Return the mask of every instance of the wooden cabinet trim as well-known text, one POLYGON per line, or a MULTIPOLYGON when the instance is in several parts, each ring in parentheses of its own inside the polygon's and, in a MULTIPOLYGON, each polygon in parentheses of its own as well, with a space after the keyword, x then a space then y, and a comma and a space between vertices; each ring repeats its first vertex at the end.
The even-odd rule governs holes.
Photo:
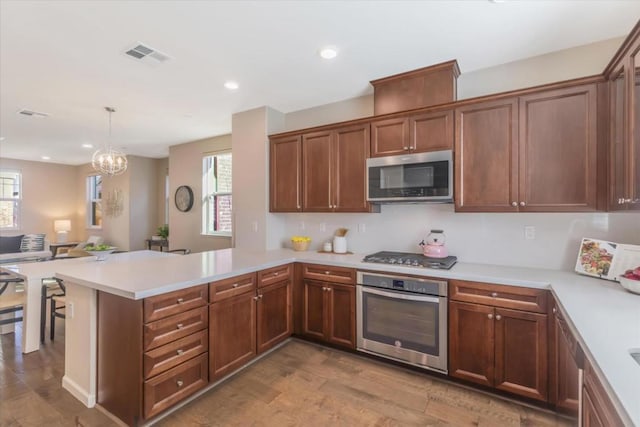
POLYGON ((208 304, 208 299, 207 284, 154 296, 144 299, 144 322, 147 323, 174 315, 195 308, 201 307, 208 304))
POLYGON ((508 308, 541 313, 547 313, 547 290, 513 286, 507 285, 499 285, 451 279, 449 282, 449 293, 450 299, 460 301, 484 304, 496 307, 508 308))

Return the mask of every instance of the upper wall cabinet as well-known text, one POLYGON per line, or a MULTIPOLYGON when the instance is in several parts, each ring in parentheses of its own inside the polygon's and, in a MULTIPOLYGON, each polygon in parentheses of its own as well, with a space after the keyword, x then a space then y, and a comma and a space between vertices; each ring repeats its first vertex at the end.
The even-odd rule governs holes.
POLYGON ((369 155, 369 124, 362 124, 306 134, 302 136, 303 198, 303 210, 307 212, 368 212, 370 207, 366 200, 366 159, 369 155))
POLYGON ((270 212, 296 212, 302 210, 302 189, 301 185, 302 177, 302 139, 300 135, 296 135, 280 138, 272 138, 270 145, 270 212))
POLYGON ((543 90, 518 97, 483 101, 458 108, 455 113, 456 123, 455 145, 456 167, 456 210, 463 212, 508 212, 512 211, 535 212, 591 211, 596 209, 597 181, 597 119, 597 92, 595 84, 584 84, 557 89, 543 90))
POLYGON ((452 149, 454 128, 453 112, 450 108, 446 110, 436 111, 375 121, 371 122, 371 157, 379 157, 393 155, 452 149))
POLYGON ((640 210, 640 21, 627 38, 605 70, 605 75, 609 81, 610 105, 609 196, 609 210, 640 210))

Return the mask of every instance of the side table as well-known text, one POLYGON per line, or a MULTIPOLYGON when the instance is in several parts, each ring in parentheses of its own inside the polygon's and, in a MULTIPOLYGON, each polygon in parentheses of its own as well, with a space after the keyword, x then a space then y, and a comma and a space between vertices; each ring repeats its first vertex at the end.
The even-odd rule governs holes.
POLYGON ((81 242, 66 242, 62 243, 50 243, 49 247, 52 253, 52 257, 56 258, 55 257, 59 248, 71 248, 76 246, 81 242))

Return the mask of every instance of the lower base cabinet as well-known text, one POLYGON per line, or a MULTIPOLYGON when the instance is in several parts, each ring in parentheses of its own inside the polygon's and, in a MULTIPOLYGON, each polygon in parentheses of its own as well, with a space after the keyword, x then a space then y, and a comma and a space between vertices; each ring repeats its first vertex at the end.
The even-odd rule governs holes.
POLYGON ((548 342, 546 304, 547 295, 545 290, 505 286, 498 286, 481 283, 451 280, 449 284, 450 295, 449 310, 449 372, 451 376, 518 395, 546 402, 548 398, 548 342))
POLYGON ((616 410, 608 396, 608 394, 596 375, 592 365, 587 361, 585 361, 583 390, 582 399, 582 427, 600 427, 621 426, 625 425, 619 416, 616 410))

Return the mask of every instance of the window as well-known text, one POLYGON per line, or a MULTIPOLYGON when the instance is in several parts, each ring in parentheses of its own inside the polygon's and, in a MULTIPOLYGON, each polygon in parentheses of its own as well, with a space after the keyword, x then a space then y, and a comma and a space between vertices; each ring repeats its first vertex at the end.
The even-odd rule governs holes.
POLYGON ((203 234, 212 235, 221 235, 230 236, 232 231, 232 156, 230 152, 227 152, 203 157, 203 217, 203 234))
POLYGON ((88 228, 101 228, 102 224, 102 177, 98 175, 87 176, 87 224, 88 228))
POLYGON ((0 230, 14 230, 19 229, 19 223, 21 199, 21 174, 19 171, 7 170, 0 170, 0 230))

